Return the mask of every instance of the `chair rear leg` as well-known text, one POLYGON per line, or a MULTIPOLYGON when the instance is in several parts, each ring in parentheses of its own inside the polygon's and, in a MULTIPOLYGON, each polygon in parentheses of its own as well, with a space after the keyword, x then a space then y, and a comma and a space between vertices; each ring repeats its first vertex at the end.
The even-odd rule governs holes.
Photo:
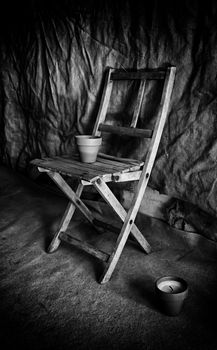
POLYGON ((101 277, 99 283, 103 284, 109 281, 114 270, 117 264, 119 259, 127 240, 131 231, 138 242, 145 251, 149 253, 151 249, 150 245, 148 243, 143 236, 134 223, 134 221, 138 211, 139 205, 133 205, 127 213, 117 199, 103 180, 99 178, 93 184, 98 191, 120 218, 124 222, 113 251, 108 260, 107 265, 101 277))
MULTIPOLYGON (((127 213, 123 207, 120 203, 107 185, 102 179, 98 178, 93 184, 94 186, 104 199, 110 206, 123 222, 125 221, 127 214, 127 213)), ((147 254, 151 252, 151 247, 145 238, 134 223, 133 224, 131 230, 131 232, 134 237, 138 243, 141 247, 147 254)))
POLYGON ((119 259, 127 240, 131 230, 132 229, 133 221, 129 215, 125 221, 123 225, 120 233, 116 242, 115 248, 114 249, 108 260, 107 265, 99 281, 102 285, 103 284, 109 281, 114 270, 117 264, 119 259))

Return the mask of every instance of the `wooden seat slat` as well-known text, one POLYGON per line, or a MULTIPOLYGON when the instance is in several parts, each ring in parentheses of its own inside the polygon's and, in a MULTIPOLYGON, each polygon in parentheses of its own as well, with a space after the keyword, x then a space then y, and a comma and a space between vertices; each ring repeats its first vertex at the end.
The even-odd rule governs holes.
POLYGON ((79 169, 82 171, 88 171, 93 173, 98 172, 98 175, 120 172, 124 170, 125 171, 133 167, 132 166, 132 165, 121 163, 117 164, 113 164, 113 162, 111 161, 105 161, 100 157, 97 158, 96 162, 92 163, 83 163, 77 160, 78 159, 74 160, 73 156, 69 159, 59 157, 61 158, 59 159, 64 159, 64 163, 78 170, 79 169))
POLYGON ((79 161, 79 156, 75 155, 70 156, 56 156, 52 158, 48 158, 48 157, 40 159, 36 159, 31 163, 48 170, 56 172, 61 173, 67 176, 84 179, 89 181, 97 176, 101 176, 105 175, 114 174, 131 171, 135 171, 140 169, 140 164, 135 165, 133 164, 126 164, 122 162, 116 162, 112 160, 104 158, 100 156, 98 157, 96 162, 92 163, 83 163, 79 161))
POLYGON ((63 159, 70 164, 73 162, 76 166, 87 169, 94 169, 94 170, 98 169, 103 171, 104 172, 113 172, 120 171, 124 168, 128 168, 130 164, 123 163, 119 162, 115 162, 111 160, 104 159, 103 157, 99 156, 97 157, 96 162, 92 163, 84 163, 80 162, 79 158, 76 157, 78 156, 72 156, 69 158, 58 157, 59 159, 63 159))

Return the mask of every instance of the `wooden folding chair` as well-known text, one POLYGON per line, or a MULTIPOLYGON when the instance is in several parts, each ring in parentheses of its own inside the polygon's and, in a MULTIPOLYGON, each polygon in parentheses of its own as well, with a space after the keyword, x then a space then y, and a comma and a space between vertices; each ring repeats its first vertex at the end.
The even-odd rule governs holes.
POLYGON ((170 67, 161 69, 147 69, 133 70, 108 69, 101 101, 97 118, 93 131, 93 135, 98 136, 103 132, 142 138, 149 138, 150 140, 148 151, 145 161, 141 161, 116 157, 99 153, 95 163, 89 164, 80 162, 78 155, 68 156, 58 156, 51 158, 35 159, 31 163, 37 166, 40 172, 46 172, 54 182, 68 198, 69 202, 60 224, 59 228, 49 246, 48 252, 54 252, 58 247, 61 241, 65 241, 80 248, 105 262, 106 266, 101 278, 100 283, 105 283, 109 280, 115 268, 130 233, 131 233, 136 240, 145 252, 149 253, 151 249, 149 244, 137 227, 134 222, 147 186, 154 163, 161 137, 168 113, 171 96, 174 83, 176 67, 170 67), (66 232, 68 226, 76 208, 80 211, 91 224, 97 228, 100 223, 80 198, 84 187, 93 185, 97 191, 119 217, 123 224, 118 236, 113 252, 110 255, 76 238, 74 238, 66 232), (118 80, 139 80, 140 83, 138 92, 138 96, 131 123, 129 127, 124 127, 105 124, 107 111, 114 82, 118 80), (164 80, 161 99, 155 124, 153 130, 137 128, 137 123, 144 95, 146 80, 164 80), (130 208, 127 213, 106 183, 119 182, 137 181, 138 182, 130 208), (80 179, 75 193, 64 178, 65 176, 80 179))

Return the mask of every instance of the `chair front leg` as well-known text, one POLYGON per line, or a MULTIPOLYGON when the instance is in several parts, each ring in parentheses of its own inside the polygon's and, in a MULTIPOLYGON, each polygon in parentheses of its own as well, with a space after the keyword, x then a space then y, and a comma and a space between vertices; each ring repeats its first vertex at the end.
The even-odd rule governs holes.
MULTIPOLYGON (((60 244, 60 240, 59 237, 61 232, 65 232, 67 229, 73 215, 75 211, 76 207, 72 202, 69 202, 66 209, 63 217, 59 226, 59 228, 47 249, 48 254, 49 253, 52 253, 57 250, 60 244)), ((76 191, 76 195, 80 198, 81 195, 84 187, 80 182, 79 184, 76 191)))
POLYGON ((94 217, 91 212, 87 207, 80 199, 79 197, 66 182, 59 173, 49 171, 48 174, 49 176, 56 184, 66 196, 75 206, 76 208, 80 210, 89 222, 94 225, 94 217))

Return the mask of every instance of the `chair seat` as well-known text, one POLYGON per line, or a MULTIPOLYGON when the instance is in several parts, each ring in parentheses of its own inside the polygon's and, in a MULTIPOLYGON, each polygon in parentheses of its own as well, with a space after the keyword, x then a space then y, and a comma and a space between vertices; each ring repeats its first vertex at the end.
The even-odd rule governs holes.
POLYGON ((81 163, 80 159, 78 154, 73 155, 57 156, 50 158, 35 159, 31 163, 47 170, 53 171, 70 177, 79 178, 83 180, 89 181, 98 176, 103 177, 110 174, 112 175, 120 173, 125 173, 140 170, 144 163, 140 161, 131 159, 125 159, 107 155, 100 152, 95 163, 81 163))

